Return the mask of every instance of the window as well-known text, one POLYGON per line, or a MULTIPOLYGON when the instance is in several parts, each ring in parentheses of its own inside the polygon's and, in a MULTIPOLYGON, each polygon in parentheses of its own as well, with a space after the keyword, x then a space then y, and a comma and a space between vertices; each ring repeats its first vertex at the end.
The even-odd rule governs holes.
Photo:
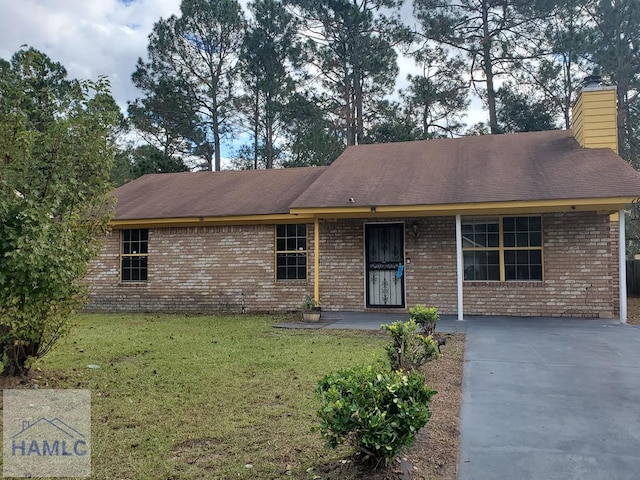
POLYGON ((474 218, 463 219, 462 226, 464 270, 464 280, 515 281, 542 280, 542 219, 538 216, 474 218))
POLYGON ((276 225, 276 276, 277 280, 306 280, 307 276, 307 231, 306 224, 288 224, 284 225, 276 225))
POLYGON ((132 281, 147 281, 148 236, 148 229, 129 229, 121 231, 121 279, 123 282, 132 281))

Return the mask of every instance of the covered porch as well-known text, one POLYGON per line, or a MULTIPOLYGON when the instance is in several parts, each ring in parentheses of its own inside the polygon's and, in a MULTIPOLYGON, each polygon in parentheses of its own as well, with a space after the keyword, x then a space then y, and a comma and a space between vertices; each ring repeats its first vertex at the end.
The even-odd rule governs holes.
MULTIPOLYGON (((433 207, 400 212, 395 209, 372 207, 366 212, 341 211, 303 212, 314 217, 313 240, 311 244, 313 296, 323 305, 324 316, 344 312, 378 313, 397 317, 418 303, 437 307, 441 312, 461 320, 467 315, 565 316, 610 318, 615 316, 626 322, 626 275, 624 225, 625 211, 595 210, 596 206, 586 202, 582 205, 533 205, 527 202, 519 205, 473 205, 454 215, 444 211, 433 212, 433 207), (544 228, 540 227, 539 259, 540 278, 511 278, 505 260, 505 235, 502 224, 504 218, 538 218, 544 228), (467 222, 488 218, 500 221, 496 234, 499 242, 494 249, 500 260, 495 278, 476 277, 469 264, 470 253, 493 250, 488 245, 470 246, 476 238, 464 233, 467 222), (379 246, 382 237, 389 243, 383 247, 379 246)), ((486 265, 475 268, 486 274, 486 265)), ((511 250, 528 250, 517 246, 511 250)))

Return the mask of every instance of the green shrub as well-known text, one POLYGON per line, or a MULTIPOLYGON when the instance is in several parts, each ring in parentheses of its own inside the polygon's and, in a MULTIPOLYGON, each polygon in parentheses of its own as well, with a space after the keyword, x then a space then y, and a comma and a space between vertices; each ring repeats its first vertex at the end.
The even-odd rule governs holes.
POLYGON ((434 332, 436 323, 439 319, 439 315, 435 307, 428 307, 422 304, 418 304, 409 309, 410 319, 414 320, 419 325, 423 327, 425 333, 430 334, 434 332))
POLYGON ((356 446, 363 456, 362 460, 371 463, 375 466, 386 465, 403 448, 414 443, 416 432, 428 422, 430 415, 428 404, 436 392, 425 385, 425 378, 417 372, 405 373, 394 371, 383 365, 370 365, 343 370, 326 375, 318 384, 316 393, 321 402, 321 406, 317 413, 321 421, 320 431, 329 447, 335 448, 346 441, 356 446))
POLYGON ((392 368, 396 370, 412 370, 417 368, 428 361, 435 359, 439 356, 438 343, 431 335, 425 336, 417 333, 418 325, 412 318, 406 322, 398 321, 388 325, 382 325, 383 329, 391 335, 392 342, 386 346, 387 354, 392 368))
POLYGON ((315 300, 312 296, 307 294, 308 295, 305 295, 301 304, 301 306, 302 310, 306 312, 319 311, 320 303, 319 301, 315 301, 315 300))

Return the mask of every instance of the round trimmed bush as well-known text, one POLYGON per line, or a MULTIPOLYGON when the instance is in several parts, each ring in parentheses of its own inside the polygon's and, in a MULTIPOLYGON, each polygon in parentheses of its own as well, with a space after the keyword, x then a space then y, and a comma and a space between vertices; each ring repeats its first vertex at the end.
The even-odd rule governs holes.
POLYGON ((388 463, 402 448, 410 445, 414 442, 417 431, 427 423, 430 417, 429 404, 431 398, 436 392, 425 385, 425 377, 417 372, 405 373, 391 370, 388 366, 380 365, 367 366, 345 369, 327 375, 320 380, 315 392, 322 403, 317 413, 321 421, 320 431, 326 441, 327 446, 334 448, 347 441, 356 446, 363 456, 363 460, 370 462, 377 466, 388 463))

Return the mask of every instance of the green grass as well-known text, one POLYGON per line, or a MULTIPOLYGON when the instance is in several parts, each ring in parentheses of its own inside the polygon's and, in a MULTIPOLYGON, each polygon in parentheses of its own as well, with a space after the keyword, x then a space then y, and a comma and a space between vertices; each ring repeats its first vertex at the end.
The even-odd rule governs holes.
POLYGON ((337 331, 281 330, 272 327, 280 318, 264 316, 191 317, 156 315, 87 315, 77 318, 78 325, 49 355, 34 364, 42 386, 62 388, 87 388, 92 390, 92 479, 160 479, 233 478, 246 479, 307 478, 307 470, 340 454, 324 449, 319 433, 310 431, 317 423, 315 413, 317 406, 313 391, 318 380, 329 371, 386 358, 383 347, 387 340, 382 334, 337 331), (99 369, 88 369, 89 364, 100 365, 99 369))

